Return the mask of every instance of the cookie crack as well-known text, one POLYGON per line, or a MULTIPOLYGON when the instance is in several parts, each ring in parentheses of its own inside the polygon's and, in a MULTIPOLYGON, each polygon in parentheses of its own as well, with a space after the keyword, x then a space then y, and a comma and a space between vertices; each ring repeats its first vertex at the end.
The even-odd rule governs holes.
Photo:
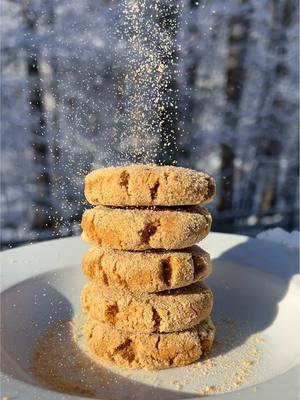
POLYGON ((132 342, 132 340, 130 339, 126 339, 125 341, 115 348, 115 352, 118 352, 123 350, 131 346, 132 342))
POLYGON ((96 226, 96 221, 95 223, 96 218, 96 214, 94 213, 92 216, 91 224, 92 228, 92 236, 93 236, 92 240, 95 240, 96 237, 96 243, 97 241, 100 246, 102 243, 102 239, 98 237, 96 226))
POLYGON ((192 257, 194 268, 194 280, 198 279, 198 277, 202 276, 204 272, 205 268, 205 266, 202 260, 199 263, 199 258, 195 257, 197 256, 192 255, 192 257))
POLYGON ((161 338, 159 334, 156 342, 155 347, 158 351, 159 353, 159 345, 161 338))
POLYGON ((103 281, 104 285, 108 286, 108 278, 106 272, 102 271, 103 281))
POLYGON ((159 222, 150 222, 146 224, 143 230, 139 232, 142 244, 146 244, 148 245, 152 236, 154 236, 160 224, 159 222))
POLYGON ((131 363, 134 361, 135 357, 135 353, 132 347, 132 340, 128 338, 129 339, 127 339, 117 347, 115 348, 114 352, 115 354, 119 354, 122 358, 126 360, 130 363, 131 363))
POLYGON ((114 324, 116 323, 116 317, 119 311, 119 309, 117 303, 112 303, 114 304, 107 305, 106 309, 105 310, 105 318, 109 323, 114 324))
POLYGON ((119 273, 115 272, 116 277, 119 285, 122 287, 127 289, 128 287, 127 281, 121 277, 121 275, 119 273))
POLYGON ((120 176, 120 182, 119 180, 120 186, 125 188, 126 192, 127 195, 130 196, 129 189, 129 183, 130 175, 127 171, 123 171, 120 176))
POLYGON ((105 272, 103 270, 103 266, 102 261, 104 257, 104 253, 103 252, 99 254, 98 255, 97 260, 95 264, 95 270, 97 271, 92 278, 94 278, 96 274, 100 274, 102 271, 105 275, 105 272))
POLYGON ((158 190, 160 185, 159 178, 151 188, 150 186, 150 192, 151 200, 155 200, 156 199, 158 194, 158 190))
POLYGON ((165 285, 169 287, 171 283, 172 275, 172 270, 171 265, 170 258, 168 258, 161 261, 162 275, 163 281, 165 285))
POLYGON ((159 331, 161 320, 161 318, 158 312, 155 307, 152 307, 152 316, 154 323, 154 331, 159 331))
POLYGON ((169 174, 166 172, 164 172, 163 176, 166 184, 168 184, 169 174))
POLYGON ((206 200, 212 198, 215 194, 215 185, 211 178, 210 177, 206 177, 205 179, 207 183, 207 192, 206 196, 207 194, 206 200))

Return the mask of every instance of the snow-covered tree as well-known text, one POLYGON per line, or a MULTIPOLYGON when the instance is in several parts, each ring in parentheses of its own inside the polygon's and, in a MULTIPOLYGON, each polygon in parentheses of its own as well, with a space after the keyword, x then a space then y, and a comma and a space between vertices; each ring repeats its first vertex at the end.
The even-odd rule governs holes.
POLYGON ((78 224, 84 205, 82 186, 84 174, 96 167, 132 161, 151 161, 171 163, 205 170, 216 177, 218 185, 217 199, 213 205, 215 229, 243 231, 279 224, 290 229, 297 227, 299 195, 298 80, 298 2, 294 0, 174 0, 170 1, 112 0, 3 0, 1 18, 2 47, 1 51, 2 117, 1 204, 2 241, 7 243, 78 232, 78 224), (124 32, 124 6, 136 7, 140 1, 149 17, 140 15, 137 26, 150 37, 143 38, 143 48, 133 53, 132 30, 124 32), (147 115, 152 137, 147 136, 143 124, 137 126, 135 110, 146 110, 147 100, 155 99, 160 97, 147 115), (135 74, 139 61, 148 57, 152 53, 151 74, 135 74), (129 86, 127 77, 138 76, 140 82, 129 86), (142 95, 143 102, 138 103, 138 97, 131 97, 135 90, 142 95), (156 93, 148 88, 157 81, 156 93))

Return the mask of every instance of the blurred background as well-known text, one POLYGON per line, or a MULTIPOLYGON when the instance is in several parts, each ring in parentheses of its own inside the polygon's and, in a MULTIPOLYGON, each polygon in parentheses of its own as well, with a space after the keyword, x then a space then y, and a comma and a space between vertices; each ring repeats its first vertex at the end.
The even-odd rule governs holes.
MULTIPOLYGON (((298 0, 198 0, 168 1, 160 0, 159 5, 163 10, 160 20, 161 29, 176 42, 172 57, 178 59, 176 67, 178 71, 167 84, 176 94, 178 113, 157 135, 156 141, 162 150, 154 161, 166 164, 172 163, 208 172, 216 178, 218 187, 217 197, 210 207, 214 217, 213 229, 217 231, 255 235, 262 230, 278 226, 290 231, 299 228, 299 62, 298 0), (165 150, 165 139, 171 135, 170 146, 165 150), (174 11, 180 2, 180 13, 174 11)), ((83 195, 83 178, 88 171, 98 167, 144 160, 144 156, 152 150, 146 149, 137 158, 128 153, 122 154, 114 112, 123 100, 115 89, 116 82, 120 82, 126 73, 126 44, 115 33, 122 22, 121 1, 114 0, 2 0, 1 13, 1 145, 1 248, 7 248, 29 242, 79 234, 81 213, 86 206, 83 195)))

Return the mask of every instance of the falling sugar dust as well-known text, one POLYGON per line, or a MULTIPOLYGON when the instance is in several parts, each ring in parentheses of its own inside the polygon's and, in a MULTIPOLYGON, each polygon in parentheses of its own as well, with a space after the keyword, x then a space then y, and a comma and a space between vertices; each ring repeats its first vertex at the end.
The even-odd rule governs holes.
POLYGON ((178 140, 181 130, 179 122, 177 77, 179 73, 178 65, 180 45, 178 44, 177 37, 180 27, 182 14, 183 2, 173 1, 169 2, 140 0, 126 0, 121 11, 120 24, 117 30, 118 37, 125 45, 125 53, 123 61, 126 66, 125 72, 118 77, 114 87, 119 100, 112 139, 108 145, 117 150, 117 156, 113 157, 114 164, 131 161, 138 162, 172 163, 175 159, 175 154, 178 150, 178 140))
MULTIPOLYGON (((84 204, 81 200, 82 183, 84 175, 92 169, 105 165, 114 166, 134 162, 165 164, 176 164, 180 150, 180 142, 183 130, 183 122, 180 121, 178 80, 180 76, 180 50, 179 37, 183 21, 184 1, 168 1, 126 0, 117 4, 113 2, 104 26, 105 34, 111 41, 111 47, 107 44, 106 52, 112 53, 112 64, 108 64, 105 74, 110 77, 111 87, 101 88, 101 96, 97 96, 97 103, 95 110, 96 119, 87 131, 81 120, 87 118, 84 109, 89 107, 90 100, 81 99, 82 103, 76 106, 69 118, 75 119, 79 129, 84 131, 81 135, 73 135, 66 130, 61 151, 61 158, 54 166, 54 175, 62 177, 59 181, 51 182, 53 196, 59 205, 54 215, 50 216, 58 230, 57 236, 66 235, 68 231, 78 235, 77 222, 80 218, 84 204), (101 137, 93 133, 95 129, 101 129, 101 137), (72 179, 68 179, 68 171, 72 173, 72 179), (85 149, 84 154, 81 149, 85 149)), ((92 76, 87 70, 87 87, 92 76)))

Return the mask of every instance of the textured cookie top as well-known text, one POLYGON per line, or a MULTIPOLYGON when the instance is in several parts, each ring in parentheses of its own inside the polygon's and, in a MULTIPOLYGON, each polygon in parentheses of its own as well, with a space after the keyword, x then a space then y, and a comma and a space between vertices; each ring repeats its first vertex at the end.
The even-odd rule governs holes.
POLYGON ((133 208, 113 208, 100 206, 84 211, 81 224, 84 234, 83 238, 90 243, 94 243, 104 247, 123 250, 133 250, 138 251, 152 249, 181 249, 189 247, 206 237, 210 230, 212 219, 210 213, 204 208, 197 206, 193 206, 181 209, 159 208, 158 207, 141 209, 133 208))
POLYGON ((152 206, 154 205, 167 206, 196 205, 206 203, 212 200, 215 194, 216 188, 214 179, 205 173, 179 167, 171 166, 161 166, 151 165, 133 164, 128 166, 104 168, 96 170, 88 174, 85 179, 85 195, 88 202, 94 205, 121 206, 152 206))
POLYGON ((87 277, 95 282, 100 286, 124 289, 134 292, 138 291, 143 292, 156 292, 185 286, 205 278, 211 273, 211 263, 209 254, 196 245, 191 248, 183 251, 151 251, 139 252, 115 250, 99 247, 94 247, 88 250, 84 255, 82 265, 83 271, 87 277))
POLYGON ((81 300, 84 311, 91 317, 101 322, 106 323, 129 332, 149 333, 156 332, 172 332, 184 330, 194 326, 208 318, 211 312, 213 303, 213 295, 211 290, 201 282, 193 284, 183 288, 157 293, 133 293, 123 290, 97 286, 94 282, 90 282, 84 288, 81 296, 81 300))
POLYGON ((191 329, 179 332, 167 333, 142 334, 125 332, 91 319, 87 320, 83 329, 84 335, 89 348, 96 356, 114 363, 120 366, 130 368, 144 368, 149 370, 167 368, 185 365, 189 364, 197 360, 204 354, 210 351, 213 343, 215 332, 215 328, 210 318, 191 329))

